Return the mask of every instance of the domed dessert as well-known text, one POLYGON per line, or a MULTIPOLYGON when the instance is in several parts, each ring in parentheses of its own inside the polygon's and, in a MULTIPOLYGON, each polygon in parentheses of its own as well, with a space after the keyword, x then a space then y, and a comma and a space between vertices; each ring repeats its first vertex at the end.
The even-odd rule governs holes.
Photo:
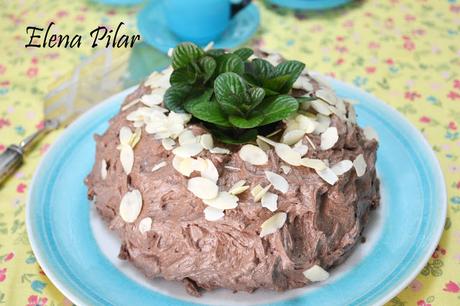
POLYGON ((343 262, 360 240, 371 210, 379 205, 379 183, 375 169, 377 142, 371 130, 363 130, 357 125, 353 105, 338 97, 326 84, 309 75, 301 62, 284 60, 280 55, 254 51, 245 48, 230 52, 218 49, 205 50, 186 42, 175 48, 172 54, 172 66, 160 73, 155 72, 127 98, 103 135, 96 136, 96 154, 94 167, 86 180, 88 195, 111 230, 116 231, 121 241, 120 258, 128 260, 149 278, 159 277, 183 282, 188 293, 198 296, 204 290, 219 288, 251 292, 259 288, 283 291, 327 279, 331 268, 343 262))

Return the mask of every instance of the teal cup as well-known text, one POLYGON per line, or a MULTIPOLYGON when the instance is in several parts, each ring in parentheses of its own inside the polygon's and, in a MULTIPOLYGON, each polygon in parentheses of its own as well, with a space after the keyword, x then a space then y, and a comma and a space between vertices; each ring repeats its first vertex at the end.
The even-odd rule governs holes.
POLYGON ((165 0, 163 3, 167 24, 170 30, 181 39, 185 41, 190 41, 200 45, 204 45, 216 39, 225 31, 229 24, 232 17, 239 11, 249 4, 251 1, 211 0, 165 0))

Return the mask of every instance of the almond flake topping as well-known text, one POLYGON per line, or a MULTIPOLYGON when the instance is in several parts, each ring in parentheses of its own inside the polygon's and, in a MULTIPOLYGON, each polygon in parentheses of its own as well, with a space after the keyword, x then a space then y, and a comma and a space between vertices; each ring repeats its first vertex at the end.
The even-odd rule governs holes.
POLYGON ((134 162, 134 152, 132 148, 128 145, 122 145, 120 151, 120 161, 122 165, 124 172, 128 175, 131 173, 134 162))
POLYGON ((286 165, 281 165, 280 168, 282 169, 283 173, 287 175, 288 174, 290 173, 292 169, 290 169, 292 168, 286 165))
POLYGON ((292 130, 286 130, 283 134, 280 141, 285 144, 290 145, 292 145, 301 140, 305 134, 305 131, 300 129, 294 129, 292 130))
POLYGON ((159 163, 158 163, 153 166, 151 171, 153 172, 158 170, 166 166, 168 164, 164 161, 163 161, 159 163))
POLYGON ((311 101, 310 100, 311 106, 314 110, 315 110, 320 114, 327 116, 331 115, 332 113, 330 109, 328 104, 321 100, 317 100, 319 99, 311 101))
POLYGON ((189 144, 197 143, 197 140, 192 131, 188 129, 186 129, 179 135, 178 139, 179 145, 183 146, 189 144))
POLYGON ((286 193, 288 190, 289 189, 289 185, 286 179, 280 175, 270 171, 265 171, 265 174, 268 180, 273 186, 275 189, 283 193, 286 193))
POLYGON ((236 195, 242 193, 248 189, 249 189, 250 186, 245 185, 246 183, 246 181, 244 180, 240 180, 233 185, 228 192, 231 194, 236 195))
POLYGON ((241 169, 236 167, 225 165, 224 168, 235 171, 240 171, 241 169))
POLYGON ((329 278, 329 273, 318 265, 313 265, 312 267, 308 269, 303 272, 304 276, 310 281, 312 282, 316 282, 323 281, 329 278))
POLYGON ((224 217, 224 213, 222 209, 219 209, 209 206, 204 209, 205 219, 208 221, 216 221, 224 217))
POLYGON ((367 165, 365 160, 363 154, 359 154, 353 162, 353 165, 355 169, 357 176, 360 177, 366 172, 367 165))
POLYGON ((238 205, 238 197, 228 192, 223 191, 218 193, 217 197, 208 200, 204 199, 203 202, 209 206, 220 209, 232 209, 237 207, 238 205))
POLYGON ((145 217, 147 218, 143 218, 139 223, 138 227, 139 231, 143 234, 151 230, 152 223, 152 219, 149 217, 145 217))
POLYGON ((169 151, 173 149, 176 144, 174 140, 170 138, 165 138, 161 140, 162 142, 162 146, 163 146, 165 150, 169 151))
POLYGON ((230 154, 230 150, 225 148, 218 147, 214 147, 208 151, 211 153, 216 154, 230 154))
POLYGON ((301 154, 302 157, 308 153, 308 146, 303 144, 302 140, 300 140, 293 146, 293 150, 296 151, 301 154))
POLYGON ((203 134, 199 137, 199 141, 203 148, 209 150, 213 148, 214 146, 214 144, 213 139, 211 134, 207 133, 208 134, 203 134))
POLYGON ((247 144, 242 146, 239 152, 239 155, 242 160, 247 162, 253 165, 263 165, 267 163, 268 161, 268 157, 266 153, 260 148, 254 145, 250 144, 247 144))
POLYGON ((339 138, 337 128, 335 127, 328 127, 321 135, 321 144, 320 146, 322 150, 326 150, 330 149, 335 145, 339 138))
POLYGON ((121 200, 119 208, 119 212, 120 216, 125 222, 130 223, 134 222, 140 214, 142 207, 142 196, 139 190, 135 189, 131 191, 126 193, 121 200))
POLYGON ((279 143, 275 145, 275 151, 279 158, 280 158, 285 162, 291 165, 295 166, 299 166, 301 163, 301 158, 302 158, 301 154, 285 144, 283 144, 279 143))
POLYGON ((203 159, 204 163, 201 165, 203 165, 200 171, 200 173, 202 177, 207 178, 217 183, 219 176, 217 169, 213 163, 210 159, 203 159))
POLYGON ((338 176, 339 176, 347 172, 352 168, 353 164, 350 160, 342 160, 331 167, 331 170, 338 176))
POLYGON ((151 107, 155 105, 159 105, 163 102, 163 98, 165 90, 156 90, 158 91, 153 91, 152 93, 147 95, 143 95, 140 99, 143 104, 147 106, 151 107))
POLYGON ((175 148, 172 152, 177 156, 184 158, 194 156, 200 154, 203 149, 202 145, 201 144, 194 142, 196 143, 188 143, 175 148))
POLYGON ((218 187, 215 182, 206 178, 200 177, 195 177, 188 180, 188 190, 190 191, 197 197, 204 200, 209 200, 217 197, 218 195, 218 187))
POLYGON ((312 133, 315 129, 318 124, 316 121, 304 115, 300 114, 298 115, 297 115, 295 119, 298 124, 299 128, 303 130, 306 133, 312 133))
POLYGON ((107 175, 107 163, 105 159, 102 159, 101 164, 101 177, 104 181, 106 179, 107 175))
POLYGON ((315 92, 315 96, 324 101, 332 105, 336 105, 337 104, 339 99, 334 93, 332 90, 322 88, 315 92))
POLYGON ((274 233, 283 226, 287 218, 287 214, 284 212, 280 212, 275 214, 264 222, 262 223, 261 228, 260 237, 263 237, 270 234, 274 233))
POLYGON ((311 168, 317 171, 325 170, 323 169, 327 168, 327 166, 322 160, 318 159, 302 158, 301 163, 301 165, 307 167, 307 168, 311 168))
POLYGON ((321 115, 323 114, 318 114, 316 118, 318 119, 316 119, 318 123, 313 133, 320 134, 327 130, 326 129, 330 126, 331 120, 329 116, 321 115))
POLYGON ((266 208, 273 212, 277 210, 277 205, 278 195, 275 194, 270 192, 266 192, 263 197, 262 196, 261 203, 262 207, 266 208))
POLYGON ((338 176, 328 167, 324 168, 326 169, 320 170, 315 170, 316 172, 322 179, 328 183, 328 184, 333 185, 338 181, 338 176))
POLYGON ((260 185, 255 186, 251 191, 251 193, 253 196, 254 203, 255 202, 257 202, 261 200, 261 199, 265 194, 271 187, 272 185, 270 184, 265 187, 263 187, 260 185))

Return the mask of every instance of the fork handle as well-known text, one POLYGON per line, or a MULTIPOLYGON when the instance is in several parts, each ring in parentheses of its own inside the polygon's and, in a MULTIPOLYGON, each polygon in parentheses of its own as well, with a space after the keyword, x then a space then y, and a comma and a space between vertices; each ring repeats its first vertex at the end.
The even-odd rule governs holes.
POLYGON ((0 184, 10 175, 22 164, 23 160, 24 151, 19 146, 15 145, 11 145, 6 149, 7 150, 0 155, 0 184))

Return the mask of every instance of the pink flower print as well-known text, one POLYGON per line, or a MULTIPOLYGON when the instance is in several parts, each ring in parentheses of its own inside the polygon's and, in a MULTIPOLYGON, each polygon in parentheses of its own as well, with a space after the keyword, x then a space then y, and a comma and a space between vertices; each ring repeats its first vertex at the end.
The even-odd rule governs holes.
POLYGON ((415 279, 415 280, 410 283, 409 287, 412 291, 416 292, 420 291, 423 286, 421 282, 415 279))
POLYGON ((409 92, 405 92, 405 99, 412 101, 414 101, 416 99, 421 97, 422 96, 418 93, 414 91, 412 92, 407 91, 409 92))
POLYGON ((450 11, 454 13, 460 13, 460 5, 453 5, 453 3, 450 7, 450 11))
POLYGON ((380 48, 380 44, 376 42, 371 42, 368 44, 368 48, 371 49, 378 49, 380 48))
POLYGON ((62 18, 63 17, 68 16, 68 12, 64 10, 61 10, 57 12, 56 15, 58 18, 62 18))
POLYGON ((375 73, 376 69, 376 67, 370 66, 371 67, 367 67, 365 68, 366 72, 366 73, 371 74, 375 73))
POLYGON ((354 26, 354 24, 353 20, 345 20, 347 21, 343 22, 343 27, 348 28, 350 28, 354 26))
POLYGON ((392 58, 389 58, 384 62, 389 65, 394 65, 394 60, 392 58))
POLYGON ((7 269, 5 268, 1 269, 0 270, 0 282, 2 282, 6 279, 6 275, 7 269))
POLYGON ((451 121, 450 123, 449 121, 448 127, 449 129, 454 131, 457 130, 457 124, 455 122, 451 121))
POLYGON ((460 80, 458 79, 454 80, 454 82, 453 87, 457 89, 460 89, 460 80))
POLYGON ((46 297, 39 297, 36 295, 30 295, 28 298, 28 304, 25 306, 45 306, 48 300, 46 297))
POLYGON ((346 53, 348 52, 348 48, 344 46, 336 46, 336 50, 340 53, 346 53))
POLYGON ((452 91, 451 90, 447 96, 449 99, 454 100, 460 99, 460 94, 456 92, 452 91))
POLYGON ((5 66, 1 64, 0 65, 0 75, 3 75, 6 71, 6 66, 5 66))
POLYGON ((10 85, 10 81, 7 80, 5 81, 0 82, 0 86, 6 87, 10 85))
POLYGON ((31 61, 33 65, 34 64, 37 64, 38 62, 38 58, 37 57, 33 57, 31 61))
POLYGON ((43 119, 42 122, 41 120, 38 124, 37 123, 35 127, 37 128, 35 129, 40 129, 44 128, 45 122, 43 119))
POLYGON ((8 119, 0 118, 0 128, 7 127, 5 126, 10 126, 11 123, 10 122, 8 119))
POLYGON ((460 182, 459 180, 456 184, 456 188, 459 189, 460 189, 460 182))
POLYGON ((38 73, 38 68, 36 67, 32 67, 28 69, 26 74, 27 74, 28 77, 31 78, 35 77, 38 73))
POLYGON ((110 9, 112 10, 107 11, 107 15, 113 15, 111 16, 116 15, 116 11, 114 9, 110 9))
POLYGON ((403 46, 406 50, 411 51, 413 51, 415 48, 415 43, 408 37, 404 37, 404 42, 403 46))
POLYGON ((385 28, 389 29, 393 29, 394 27, 394 22, 393 18, 389 18, 385 20, 384 24, 385 28))
POLYGON ((4 151, 6 149, 5 145, 1 144, 0 145, 0 153, 4 151))
POLYGON ((431 306, 431 304, 427 303, 423 300, 419 300, 418 302, 417 300, 417 305, 420 306, 431 306))
POLYGON ((416 19, 416 17, 414 15, 406 14, 405 16, 405 20, 409 22, 417 20, 416 19))
POLYGON ((426 116, 421 116, 423 117, 420 117, 419 121, 423 123, 430 123, 431 121, 431 119, 430 118, 426 116))
POLYGON ((448 281, 450 282, 446 283, 444 289, 443 287, 443 291, 454 293, 456 293, 460 292, 460 286, 456 283, 452 281, 448 281))
POLYGON ((50 144, 43 144, 45 145, 41 146, 40 151, 40 155, 43 155, 45 152, 46 154, 46 152, 50 146, 50 144))
POLYGON ((24 193, 27 186, 26 184, 22 183, 21 183, 17 185, 16 191, 19 193, 24 193))
POLYGON ((78 21, 84 21, 85 20, 85 16, 83 15, 78 15, 74 18, 78 21))
POLYGON ((446 254, 446 250, 438 245, 435 250, 433 254, 432 253, 432 258, 436 259, 441 257, 445 255, 446 254))
POLYGON ((340 42, 344 41, 345 38, 342 36, 338 36, 337 35, 336 40, 340 42))
POLYGON ((5 263, 6 262, 9 261, 14 258, 14 253, 12 252, 8 253, 4 258, 5 263))
POLYGON ((339 58, 336 62, 336 65, 342 65, 345 61, 343 58, 339 58))

